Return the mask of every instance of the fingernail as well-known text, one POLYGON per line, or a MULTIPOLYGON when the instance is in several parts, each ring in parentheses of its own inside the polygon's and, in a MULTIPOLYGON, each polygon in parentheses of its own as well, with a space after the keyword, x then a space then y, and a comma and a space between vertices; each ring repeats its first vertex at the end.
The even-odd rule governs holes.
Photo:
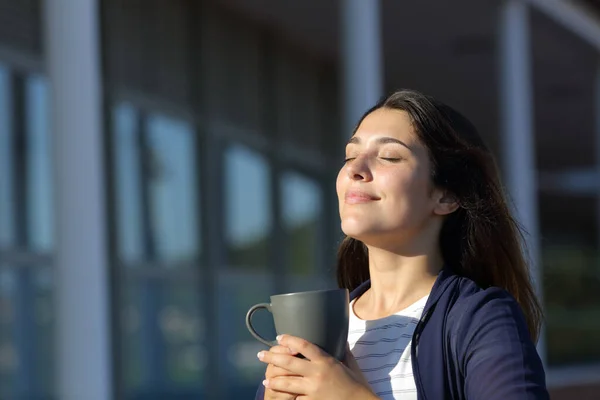
POLYGON ((264 351, 263 353, 262 351, 257 354, 258 359, 262 360, 264 357, 264 351))
POLYGON ((268 386, 269 382, 268 380, 263 380, 262 384, 266 387, 268 386))
POLYGON ((280 342, 282 338, 282 335, 278 335, 276 338, 277 341, 280 342))

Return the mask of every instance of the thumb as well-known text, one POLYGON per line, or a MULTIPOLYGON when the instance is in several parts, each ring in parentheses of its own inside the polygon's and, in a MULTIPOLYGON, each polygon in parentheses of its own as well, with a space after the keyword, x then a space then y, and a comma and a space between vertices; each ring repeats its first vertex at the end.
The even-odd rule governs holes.
POLYGON ((355 358, 350 349, 349 345, 347 345, 346 350, 345 358, 344 359, 343 364, 348 368, 354 373, 356 378, 365 386, 371 388, 367 380, 363 374, 355 358))
POLYGON ((360 367, 359 367, 357 362, 352 353, 350 348, 348 344, 347 343, 345 355, 343 363, 345 365, 350 369, 355 372, 361 373, 360 367))

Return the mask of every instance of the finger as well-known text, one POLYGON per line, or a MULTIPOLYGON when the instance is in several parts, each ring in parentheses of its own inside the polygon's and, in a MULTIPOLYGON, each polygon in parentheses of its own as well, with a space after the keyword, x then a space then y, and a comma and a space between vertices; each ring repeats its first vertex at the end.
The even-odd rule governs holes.
POLYGON ((351 351, 349 346, 347 346, 344 360, 343 364, 347 367, 354 372, 356 378, 366 386, 370 388, 368 381, 364 375, 353 354, 351 351))
POLYGON ((262 351, 257 354, 260 361, 269 364, 282 368, 296 375, 305 376, 310 370, 310 362, 306 360, 287 354, 279 354, 266 351, 262 351))
MULTIPOLYGON (((267 367, 265 375, 267 379, 277 376, 287 376, 294 375, 294 373, 284 369, 271 364, 267 367)), ((277 354, 283 354, 294 355, 298 353, 292 351, 288 348, 284 346, 277 345, 272 347, 268 350, 277 354)))
POLYGON ((279 345, 277 345, 272 347, 271 347, 269 351, 280 354, 288 354, 295 355, 298 353, 292 350, 287 347, 279 345))
POLYGON ((269 389, 266 389, 264 399, 267 400, 293 400, 297 399, 297 395, 292 393, 282 392, 269 389))
POLYGON ((343 363, 348 367, 353 370, 359 370, 359 368, 358 364, 349 347, 350 346, 347 346, 343 363))
POLYGON ((296 374, 285 369, 278 367, 274 365, 270 364, 267 368, 265 374, 265 376, 267 379, 278 376, 291 376, 296 375, 296 374))
POLYGON ((266 388, 265 393, 265 400, 293 400, 297 399, 298 394, 296 394, 285 392, 278 391, 266 388))
POLYGON ((289 335, 282 335, 278 337, 278 341, 280 345, 287 347, 301 354, 308 359, 313 361, 323 360, 332 357, 329 355, 320 348, 312 343, 304 339, 289 335))
POLYGON ((267 388, 276 391, 289 393, 299 395, 303 395, 307 394, 308 389, 306 380, 301 377, 277 377, 270 379, 263 381, 263 385, 267 388))

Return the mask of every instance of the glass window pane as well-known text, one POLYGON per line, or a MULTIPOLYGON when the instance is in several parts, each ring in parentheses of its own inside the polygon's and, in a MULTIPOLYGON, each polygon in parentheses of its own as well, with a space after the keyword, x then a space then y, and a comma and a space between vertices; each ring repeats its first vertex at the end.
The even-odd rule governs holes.
MULTIPOLYGON (((220 271, 218 277, 217 296, 219 322, 216 327, 220 345, 219 353, 223 358, 225 369, 222 373, 223 380, 220 386, 224 389, 223 398, 232 399, 252 399, 255 393, 257 383, 261 381, 265 371, 265 365, 257 361, 256 354, 267 347, 251 336, 245 325, 245 316, 248 310, 252 305, 269 301, 269 296, 274 294, 272 282, 269 274, 251 271, 220 271)), ((263 310, 256 313, 253 318, 253 325, 262 336, 268 339, 274 339, 276 335, 271 314, 263 310)))
POLYGON ((597 345, 597 339, 600 335, 600 276, 598 199, 592 196, 584 197, 543 194, 540 197, 540 205, 544 294, 548 361, 550 365, 576 364, 600 361, 600 349, 597 345), (568 203, 568 213, 564 210, 568 203))
MULTIPOLYGON (((183 398, 196 398, 201 397, 208 371, 206 347, 206 323, 202 313, 197 287, 187 283, 166 283, 160 280, 143 278, 135 283, 129 283, 124 289, 124 304, 122 315, 122 347, 124 351, 121 357, 126 389, 130 398, 142 399, 183 398)), ((192 278, 187 282, 198 282, 197 278, 192 278)))
POLYGON ((322 151, 319 146, 322 135, 321 117, 320 113, 322 105, 319 90, 319 69, 313 61, 288 49, 280 47, 277 53, 275 75, 278 104, 278 111, 276 115, 278 133, 287 143, 300 148, 316 151, 322 151))
POLYGON ((35 294, 34 312, 35 312, 36 345, 38 349, 36 367, 40 382, 41 392, 47 395, 55 393, 55 386, 56 378, 54 374, 55 369, 55 352, 56 348, 55 323, 54 280, 54 269, 47 267, 36 269, 34 274, 35 294))
POLYGON ((225 153, 225 186, 226 234, 228 265, 234 267, 266 270, 268 263, 268 246, 272 220, 271 215, 270 168, 263 156, 256 152, 238 145, 228 147, 225 153))
POLYGON ((26 86, 27 153, 27 217, 29 240, 30 245, 36 250, 49 251, 53 246, 53 204, 52 181, 52 167, 48 101, 47 85, 44 77, 34 76, 27 79, 26 86))
POLYGON ((199 216, 197 211, 200 206, 197 196, 197 173, 194 132, 188 123, 162 116, 152 116, 148 121, 148 150, 146 154, 150 192, 150 203, 152 227, 156 247, 155 251, 158 258, 168 260, 178 260, 193 259, 199 255, 199 216))
POLYGON ((152 116, 148 118, 146 126, 146 138, 140 138, 139 125, 139 114, 134 108, 126 104, 121 104, 114 109, 113 120, 116 185, 117 217, 119 256, 124 262, 138 261, 150 257, 168 261, 179 261, 193 259, 199 256, 201 240, 199 227, 200 221, 196 177, 197 172, 194 133, 191 126, 185 122, 161 116, 152 116), (144 229, 150 229, 151 243, 146 243, 144 229), (143 207, 145 203, 149 208, 148 213, 144 214, 143 207), (143 221, 146 214, 149 221, 143 221), (140 148, 145 143, 145 149, 140 148), (148 189, 144 190, 146 184, 148 189))
POLYGON ((294 172, 287 172, 282 175, 281 187, 282 191, 282 206, 284 227, 287 233, 287 261, 288 271, 294 274, 307 275, 317 272, 319 267, 320 224, 322 220, 322 193, 317 183, 304 176, 294 172))
POLYGON ((116 190, 115 197, 117 203, 116 208, 117 242, 119 258, 124 261, 135 261, 143 258, 144 251, 143 246, 141 203, 141 191, 140 154, 137 136, 137 120, 138 116, 134 108, 126 104, 120 104, 113 110, 113 126, 115 170, 114 170, 116 190))
POLYGON ((264 79, 262 75, 262 63, 261 38, 257 31, 244 24, 240 24, 222 17, 218 14, 211 14, 210 23, 205 26, 205 32, 210 38, 206 43, 206 78, 207 92, 212 94, 206 99, 211 115, 239 127, 254 129, 261 129, 261 110, 265 102, 261 97, 264 79))
POLYGON ((14 214, 13 203, 13 181, 12 177, 13 171, 12 164, 13 166, 12 115, 11 94, 12 90, 10 79, 9 71, 0 64, 0 247, 12 244, 14 240, 14 222, 13 218, 14 214))
POLYGON ((6 266, 0 266, 0 398, 49 398, 54 391, 54 323, 52 289, 53 283, 50 268, 28 267, 10 268, 6 266))
POLYGON ((17 366, 17 352, 13 334, 14 304, 12 297, 14 282, 13 277, 6 266, 0 266, 0 398, 10 398, 15 392, 16 380, 15 378, 17 366))

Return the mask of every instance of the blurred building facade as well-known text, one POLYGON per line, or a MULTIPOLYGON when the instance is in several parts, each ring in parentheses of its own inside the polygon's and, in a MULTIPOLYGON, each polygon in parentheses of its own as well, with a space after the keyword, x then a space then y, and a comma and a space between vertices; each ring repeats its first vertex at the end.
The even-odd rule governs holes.
MULTIPOLYGON (((254 357, 261 348, 245 330, 245 310, 272 294, 333 286, 335 251, 340 238, 334 182, 353 123, 383 93, 402 87, 419 89, 451 104, 471 118, 497 156, 520 219, 529 233, 529 250, 546 315, 545 331, 539 348, 547 366, 549 385, 557 398, 600 397, 600 171, 600 5, 597 1, 519 0, 484 2, 475 0, 406 2, 402 1, 139 0, 1 1, 0 9, 0 399, 250 399, 265 369, 254 357)), ((260 315, 259 324, 267 336, 273 332, 267 315, 260 315)))

